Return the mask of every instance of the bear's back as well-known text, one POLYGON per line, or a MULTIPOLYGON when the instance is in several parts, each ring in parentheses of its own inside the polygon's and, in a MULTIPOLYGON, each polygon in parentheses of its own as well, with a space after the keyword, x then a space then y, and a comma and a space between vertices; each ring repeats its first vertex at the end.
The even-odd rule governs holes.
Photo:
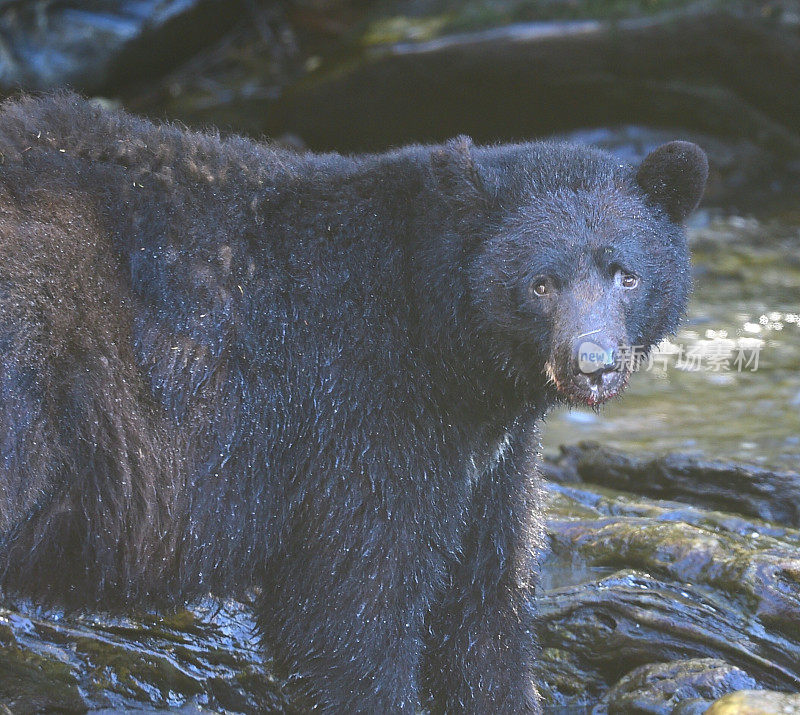
POLYGON ((308 171, 319 159, 313 155, 305 155, 282 147, 255 142, 239 137, 221 138, 217 132, 197 132, 172 124, 157 124, 124 112, 106 108, 96 102, 83 99, 71 93, 61 92, 40 97, 25 96, 8 100, 0 106, 0 148, 4 161, 18 160, 31 150, 62 152, 89 162, 100 162, 122 166, 137 174, 158 173, 168 167, 179 178, 222 182, 234 172, 257 183, 278 185, 308 171))

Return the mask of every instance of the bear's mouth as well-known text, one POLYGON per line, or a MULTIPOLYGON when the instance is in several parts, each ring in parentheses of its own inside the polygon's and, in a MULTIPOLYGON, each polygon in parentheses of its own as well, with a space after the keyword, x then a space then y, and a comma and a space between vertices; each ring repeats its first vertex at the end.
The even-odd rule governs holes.
POLYGON ((560 377, 548 364, 546 372, 549 379, 556 389, 559 396, 571 405, 586 405, 592 407, 596 407, 620 395, 626 387, 630 376, 630 371, 625 369, 617 369, 598 374, 588 374, 580 373, 572 375, 567 378, 560 377))

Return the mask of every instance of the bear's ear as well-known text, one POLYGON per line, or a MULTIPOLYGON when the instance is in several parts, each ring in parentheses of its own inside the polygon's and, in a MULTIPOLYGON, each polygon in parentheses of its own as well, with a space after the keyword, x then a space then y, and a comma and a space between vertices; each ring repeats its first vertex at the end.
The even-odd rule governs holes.
POLYGON ((681 141, 674 141, 662 145, 651 152, 642 162, 636 174, 637 183, 652 201, 662 207, 673 221, 681 222, 696 208, 703 194, 708 174, 708 161, 705 153, 697 144, 681 141))
POLYGON ((476 202, 482 203, 485 197, 484 187, 472 154, 472 141, 468 136, 462 135, 450 140, 433 152, 431 158, 432 167, 440 189, 454 204, 476 209, 476 202))

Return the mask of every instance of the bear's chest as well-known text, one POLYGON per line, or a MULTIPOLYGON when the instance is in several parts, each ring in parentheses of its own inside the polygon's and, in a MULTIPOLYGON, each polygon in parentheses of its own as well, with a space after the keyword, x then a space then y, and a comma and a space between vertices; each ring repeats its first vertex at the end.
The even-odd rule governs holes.
POLYGON ((510 443, 510 433, 505 431, 482 443, 471 452, 467 461, 465 469, 465 480, 470 491, 472 491, 482 478, 487 478, 502 460, 508 450, 510 443))

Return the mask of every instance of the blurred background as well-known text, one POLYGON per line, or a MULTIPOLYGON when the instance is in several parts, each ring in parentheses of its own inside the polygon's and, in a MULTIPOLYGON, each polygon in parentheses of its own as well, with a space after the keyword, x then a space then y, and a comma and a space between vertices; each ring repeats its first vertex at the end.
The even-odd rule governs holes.
POLYGON ((698 141, 709 153, 713 167, 704 207, 691 220, 696 290, 687 325, 666 349, 672 353, 635 378, 625 398, 598 414, 579 410, 553 413, 544 434, 546 449, 585 438, 629 449, 680 450, 786 467, 796 466, 800 445, 800 4, 794 0, 378 0, 224 0, 0 0, 0 87, 5 92, 67 87, 151 117, 272 139, 315 150, 374 151, 403 143, 438 141, 462 132, 479 142, 555 137, 602 146, 633 162, 660 143, 676 137, 698 141), (734 363, 744 350, 755 361, 734 363), (708 357, 728 352, 729 361, 708 357))
MULTIPOLYGON (((686 324, 632 380, 625 397, 600 411, 560 409, 549 416, 543 432, 551 504, 548 549, 536 603, 543 647, 537 674, 549 713, 701 713, 724 694, 745 689, 800 690, 800 175, 800 0, 282 0, 0 0, 0 94, 68 87, 107 104, 159 119, 279 141, 302 150, 375 151, 409 142, 434 142, 465 132, 478 143, 553 138, 598 145, 633 163, 664 141, 679 138, 698 142, 710 154, 711 174, 706 199, 689 224, 695 288, 686 324), (588 439, 604 445, 559 450, 588 439)), ((26 603, 0 606, 0 710, 18 712, 180 708, 182 712, 291 712, 255 638, 248 604, 207 600, 175 615, 140 614, 129 619, 93 613, 68 616, 26 603)), ((760 694, 759 713, 800 712, 800 696, 760 694)), ((742 704, 716 713, 754 713, 742 704)))

